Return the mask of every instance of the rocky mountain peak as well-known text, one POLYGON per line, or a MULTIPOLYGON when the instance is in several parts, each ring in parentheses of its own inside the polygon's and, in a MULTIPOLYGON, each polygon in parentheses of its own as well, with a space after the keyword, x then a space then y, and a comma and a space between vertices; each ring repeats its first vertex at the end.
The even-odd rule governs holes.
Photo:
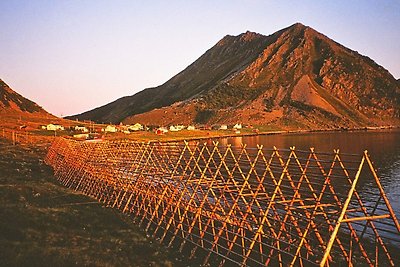
POLYGON ((249 31, 247 31, 244 33, 239 35, 241 41, 251 41, 257 38, 263 37, 263 35, 253 32, 249 31))
POLYGON ((135 95, 123 98, 100 108, 84 113, 73 118, 88 119, 106 122, 112 121, 137 122, 165 125, 176 123, 217 123, 274 124, 280 127, 293 127, 309 129, 322 128, 357 127, 362 125, 389 124, 398 124, 400 116, 400 94, 399 81, 383 68, 367 57, 343 46, 311 28, 300 23, 297 23, 267 36, 248 31, 237 36, 227 35, 184 70, 159 87, 147 89, 135 95))

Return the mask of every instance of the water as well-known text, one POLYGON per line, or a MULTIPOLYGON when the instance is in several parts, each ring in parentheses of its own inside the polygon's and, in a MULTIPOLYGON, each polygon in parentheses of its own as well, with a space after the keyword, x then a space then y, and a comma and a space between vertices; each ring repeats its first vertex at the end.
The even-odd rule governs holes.
MULTIPOLYGON (((236 147, 246 143, 248 147, 256 147, 257 144, 262 145, 268 149, 275 147, 279 149, 288 149, 293 146, 298 150, 309 150, 310 147, 314 147, 316 152, 333 152, 334 149, 340 149, 340 153, 360 154, 359 161, 361 161, 362 154, 366 149, 370 156, 376 169, 382 185, 393 208, 397 218, 400 219, 400 129, 379 131, 341 132, 327 132, 296 134, 264 135, 256 136, 227 138, 221 140, 222 145, 229 143, 236 147)), ((360 180, 360 184, 357 190, 361 195, 368 196, 372 187, 376 188, 372 179, 365 181, 360 180)), ((394 238, 400 240, 399 235, 394 238)))

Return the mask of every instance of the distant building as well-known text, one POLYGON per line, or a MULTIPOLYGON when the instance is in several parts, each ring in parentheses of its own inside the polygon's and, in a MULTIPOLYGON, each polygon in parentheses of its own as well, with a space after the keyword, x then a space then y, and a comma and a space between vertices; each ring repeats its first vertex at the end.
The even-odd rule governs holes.
POLYGON ((87 133, 83 133, 81 134, 77 134, 73 135, 74 138, 80 140, 85 140, 89 138, 89 134, 87 133))
POLYGON ((107 125, 107 126, 104 130, 104 132, 109 132, 114 133, 118 131, 117 127, 113 125, 107 125))
POLYGON ((242 129, 242 125, 240 124, 235 124, 233 127, 233 129, 239 130, 237 129, 242 129))
POLYGON ((144 129, 143 125, 139 124, 141 123, 136 123, 136 124, 128 126, 128 130, 131 131, 139 131, 144 129))
POLYGON ((77 126, 75 126, 74 129, 76 131, 80 131, 84 133, 90 132, 89 131, 85 126, 79 125, 77 126))
POLYGON ((195 130, 195 126, 191 125, 190 124, 187 128, 187 130, 191 131, 194 130, 195 130))
POLYGON ((168 128, 167 130, 165 127, 161 127, 156 130, 156 134, 160 135, 164 134, 168 132, 168 128))
POLYGON ((184 128, 185 130, 185 126, 181 125, 175 125, 177 126, 172 125, 171 127, 170 125, 169 131, 174 131, 174 132, 183 130, 184 128))
POLYGON ((227 130, 228 129, 227 125, 221 125, 219 129, 222 130, 227 130))
POLYGON ((42 128, 47 130, 50 131, 64 130, 64 127, 60 125, 56 124, 49 124, 43 127, 42 125, 42 128))

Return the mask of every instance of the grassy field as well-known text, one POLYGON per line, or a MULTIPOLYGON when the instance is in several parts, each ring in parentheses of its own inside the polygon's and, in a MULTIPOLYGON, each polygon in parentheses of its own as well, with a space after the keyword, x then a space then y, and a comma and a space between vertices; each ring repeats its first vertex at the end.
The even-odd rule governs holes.
MULTIPOLYGON (((183 130, 178 132, 169 132, 162 135, 158 135, 153 132, 149 131, 144 131, 134 132, 130 134, 116 133, 109 133, 104 137, 107 139, 128 139, 145 142, 150 141, 175 141, 186 140, 201 139, 214 138, 226 136, 233 136, 238 135, 232 131, 210 130, 195 130, 193 131, 183 130)), ((246 132, 250 134, 250 131, 246 132)))
POLYGON ((0 266, 186 266, 195 264, 186 259, 173 249, 168 249, 150 237, 134 223, 134 219, 116 210, 103 206, 91 199, 76 192, 59 185, 53 176, 52 170, 43 162, 45 147, 14 146, 8 141, 0 139, 0 266))

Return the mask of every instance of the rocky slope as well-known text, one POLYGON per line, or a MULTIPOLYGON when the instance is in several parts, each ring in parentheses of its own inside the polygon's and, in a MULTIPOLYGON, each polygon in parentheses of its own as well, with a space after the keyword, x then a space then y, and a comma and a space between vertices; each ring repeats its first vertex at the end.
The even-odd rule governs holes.
POLYGON ((192 98, 198 94, 208 90, 233 73, 239 71, 248 65, 257 58, 267 44, 273 42, 273 36, 268 37, 251 33, 246 33, 238 37, 230 36, 225 37, 213 47, 192 64, 164 84, 158 87, 146 89, 132 96, 123 97, 106 105, 78 115, 69 117, 72 118, 87 119, 99 122, 119 122, 129 116, 145 112, 153 109, 170 105, 176 102, 192 98))
POLYGON ((40 129, 41 125, 52 123, 63 123, 67 120, 60 119, 49 113, 37 104, 19 94, 9 87, 4 81, 0 80, 0 129, 31 131, 35 131, 40 129))
POLYGON ((5 112, 10 113, 15 112, 36 113, 49 114, 45 110, 34 102, 22 96, 10 88, 4 81, 0 79, 0 112, 5 112))
POLYGON ((76 116, 81 119, 89 119, 105 122, 117 122, 122 121, 126 123, 139 122, 148 124, 163 125, 178 123, 216 124, 221 123, 272 124, 281 127, 308 129, 321 128, 356 127, 370 125, 399 124, 400 110, 400 83, 386 70, 368 58, 339 44, 311 28, 298 23, 268 36, 250 32, 235 36, 226 36, 186 69, 159 87, 147 89, 132 96, 122 98, 102 107, 76 116))

